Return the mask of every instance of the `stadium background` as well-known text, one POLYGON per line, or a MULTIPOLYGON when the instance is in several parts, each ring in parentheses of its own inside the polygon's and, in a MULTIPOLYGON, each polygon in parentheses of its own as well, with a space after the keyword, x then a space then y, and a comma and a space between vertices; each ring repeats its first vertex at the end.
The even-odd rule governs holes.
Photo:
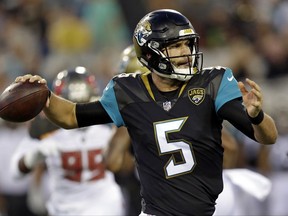
MULTIPOLYGON (((118 70, 121 52, 130 44, 134 28, 139 19, 152 10, 164 8, 170 8, 178 10, 190 19, 193 25, 200 36, 200 48, 204 54, 204 67, 219 65, 230 67, 238 80, 248 77, 258 82, 262 87, 265 99, 264 104, 265 110, 275 118, 279 131, 279 142, 272 147, 259 147, 250 140, 244 139, 242 135, 231 129, 240 144, 241 150, 236 168, 247 168, 258 171, 270 178, 273 184, 272 191, 279 191, 255 208, 247 202, 247 208, 252 215, 266 215, 270 207, 277 208, 283 208, 288 197, 288 188, 283 182, 287 181, 288 159, 288 59, 288 0, 282 0, 177 0, 89 0, 0 0, 0 92, 17 77, 25 73, 38 74, 46 78, 50 83, 58 72, 64 69, 82 65, 95 74, 103 89, 108 81, 118 70)), ((17 141, 9 143, 2 139, 0 155, 0 193, 8 193, 15 182, 7 180, 7 166, 10 156, 17 145, 17 141)), ((7 126, 1 120, 1 130, 3 134, 7 126)), ((16 194, 18 189, 11 189, 16 194)))

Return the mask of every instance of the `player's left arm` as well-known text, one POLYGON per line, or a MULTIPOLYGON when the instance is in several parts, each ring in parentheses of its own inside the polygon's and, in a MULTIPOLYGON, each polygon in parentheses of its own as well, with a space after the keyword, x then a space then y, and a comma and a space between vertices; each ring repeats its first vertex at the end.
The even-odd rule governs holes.
POLYGON ((246 135, 249 137, 262 144, 275 144, 278 134, 275 124, 273 120, 268 114, 264 113, 262 109, 263 105, 263 97, 262 92, 260 86, 253 81, 246 79, 247 84, 250 88, 250 91, 245 87, 243 82, 238 82, 234 77, 231 69, 227 68, 226 69, 221 80, 215 101, 216 111, 220 117, 227 120, 246 135))
POLYGON ((249 90, 246 88, 243 82, 237 82, 242 95, 244 105, 246 109, 247 114, 252 124, 254 131, 254 136, 256 140, 260 143, 265 144, 275 144, 278 134, 276 126, 274 121, 271 116, 266 113, 264 113, 262 109, 263 105, 263 95, 260 86, 255 82, 249 79, 246 79, 247 84, 252 88, 249 90))
POLYGON ((13 178, 17 179, 21 179, 22 178, 27 174, 31 172, 36 164, 38 164, 38 162, 44 162, 44 158, 41 153, 41 156, 38 149, 39 147, 39 141, 35 139, 33 139, 29 137, 25 137, 19 144, 12 156, 11 159, 10 167, 10 172, 13 178))

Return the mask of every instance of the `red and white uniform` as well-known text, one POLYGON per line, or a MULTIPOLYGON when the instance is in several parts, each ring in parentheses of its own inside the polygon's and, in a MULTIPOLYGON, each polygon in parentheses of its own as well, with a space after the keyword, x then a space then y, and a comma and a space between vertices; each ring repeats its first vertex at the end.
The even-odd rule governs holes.
POLYGON ((11 161, 11 158, 21 142, 22 139, 29 136, 28 131, 27 125, 23 124, 15 125, 15 127, 13 128, 7 126, 3 125, 0 125, 0 143, 1 147, 0 156, 0 194, 15 195, 15 196, 20 195, 27 193, 31 178, 27 176, 20 181, 13 178, 13 174, 7 169, 10 165, 11 161))
MULTIPOLYGON (((103 162, 102 153, 114 133, 114 132, 108 125, 99 125, 80 129, 69 130, 59 129, 50 136, 38 143, 38 148, 41 148, 41 152, 46 156, 46 162, 50 179, 51 194, 47 203, 47 208, 50 215, 120 215, 124 215, 124 201, 120 187, 115 181, 113 173, 105 169, 103 162)), ((19 158, 19 153, 17 157, 19 158)))

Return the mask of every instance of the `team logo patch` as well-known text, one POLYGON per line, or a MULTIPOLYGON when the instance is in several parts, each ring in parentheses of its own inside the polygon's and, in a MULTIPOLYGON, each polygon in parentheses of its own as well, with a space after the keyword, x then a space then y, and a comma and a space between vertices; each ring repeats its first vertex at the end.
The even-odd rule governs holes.
POLYGON ((205 89, 203 88, 194 88, 189 90, 188 91, 188 96, 190 100, 193 104, 198 105, 202 103, 204 101, 205 97, 205 89))
POLYGON ((135 37, 137 41, 140 46, 143 46, 147 40, 146 40, 149 35, 152 34, 151 27, 151 25, 147 20, 143 22, 138 25, 136 30, 134 36, 135 37))

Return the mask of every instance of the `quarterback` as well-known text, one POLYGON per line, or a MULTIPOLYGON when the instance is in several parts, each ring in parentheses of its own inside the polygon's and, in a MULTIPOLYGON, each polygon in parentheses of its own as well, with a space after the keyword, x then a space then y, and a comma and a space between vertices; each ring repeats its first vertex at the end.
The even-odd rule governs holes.
MULTIPOLYGON (((222 174, 223 148, 221 144, 222 121, 227 120, 247 136, 262 144, 274 144, 277 138, 277 131, 273 119, 262 110, 263 98, 260 86, 252 80, 247 79, 247 87, 241 82, 237 82, 231 69, 219 66, 208 68, 202 68, 203 55, 199 50, 199 36, 188 19, 178 11, 162 9, 150 12, 140 20, 134 31, 133 42, 138 60, 150 70, 146 73, 119 74, 111 79, 104 91, 100 101, 88 103, 74 103, 57 96, 52 93, 44 110, 47 117, 60 126, 67 129, 114 122, 117 127, 123 126, 127 127, 131 138, 141 185, 142 207, 142 215, 172 216, 203 215, 213 215, 215 208, 215 202, 223 187, 222 174)), ((25 81, 46 83, 46 80, 39 76, 24 75, 15 79, 17 83, 25 81)))

